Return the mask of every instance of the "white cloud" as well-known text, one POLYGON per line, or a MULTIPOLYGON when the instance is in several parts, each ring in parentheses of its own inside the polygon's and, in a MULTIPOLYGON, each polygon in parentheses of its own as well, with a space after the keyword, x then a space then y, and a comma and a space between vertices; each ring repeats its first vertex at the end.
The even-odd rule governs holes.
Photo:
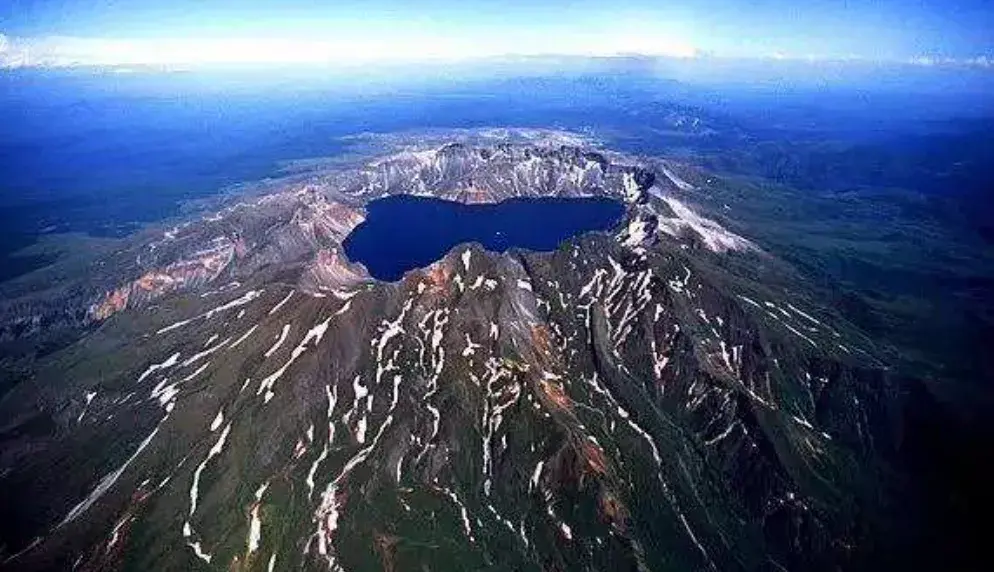
POLYGON ((954 67, 971 67, 994 68, 994 57, 988 56, 979 56, 963 58, 956 58, 945 56, 937 56, 924 55, 911 58, 907 61, 908 64, 926 67, 935 67, 939 66, 954 67))
POLYGON ((698 52, 691 44, 668 36, 636 35, 627 34, 591 40, 588 36, 572 35, 553 37, 529 35, 472 38, 393 34, 363 36, 358 34, 318 40, 279 38, 174 38, 136 39, 64 37, 18 38, 0 35, 0 68, 30 67, 123 66, 189 66, 223 64, 309 64, 354 65, 372 62, 437 61, 453 61, 498 56, 556 55, 606 56, 631 53, 676 57, 694 57, 698 52))
POLYGON ((994 67, 994 57, 990 56, 979 56, 965 60, 966 64, 969 65, 981 67, 988 68, 994 67))
MULTIPOLYGON (((185 68, 206 65, 297 64, 319 64, 333 66, 354 66, 380 62, 458 61, 501 56, 534 56, 551 55, 598 56, 640 55, 686 59, 703 57, 737 59, 736 54, 715 54, 703 52, 677 34, 648 29, 633 33, 629 26, 614 33, 574 33, 542 34, 523 31, 487 36, 446 36, 412 33, 369 34, 358 30, 351 34, 337 34, 332 39, 255 38, 160 38, 152 39, 52 37, 22 38, 0 35, 0 68, 39 67, 78 67, 95 66, 116 67, 145 66, 185 68)), ((932 67, 968 67, 994 69, 994 57, 987 55, 965 58, 924 55, 890 62, 932 67)), ((830 61, 853 62, 869 60, 855 56, 822 57, 776 51, 765 59, 814 63, 830 61)))

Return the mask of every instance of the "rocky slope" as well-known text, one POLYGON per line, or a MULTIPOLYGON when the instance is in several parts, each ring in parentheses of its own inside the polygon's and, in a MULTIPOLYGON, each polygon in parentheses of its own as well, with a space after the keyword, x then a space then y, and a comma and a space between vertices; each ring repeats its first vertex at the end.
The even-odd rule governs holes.
POLYGON ((693 210, 693 186, 660 161, 639 162, 610 153, 571 146, 461 143, 393 154, 352 168, 325 170, 276 192, 232 205, 210 216, 127 245, 130 262, 77 298, 91 330, 76 343, 38 361, 30 381, 20 384, 0 402, 3 569, 146 570, 234 569, 429 570, 810 570, 856 568, 877 561, 895 488, 890 460, 900 437, 901 382, 882 365, 872 346, 838 315, 762 279, 772 258, 757 245, 693 210), (490 253, 470 243, 395 283, 377 282, 341 252, 341 242, 362 221, 366 202, 398 192, 469 202, 494 202, 520 196, 607 196, 626 202, 626 215, 614 234, 593 233, 570 240, 553 253, 490 253))

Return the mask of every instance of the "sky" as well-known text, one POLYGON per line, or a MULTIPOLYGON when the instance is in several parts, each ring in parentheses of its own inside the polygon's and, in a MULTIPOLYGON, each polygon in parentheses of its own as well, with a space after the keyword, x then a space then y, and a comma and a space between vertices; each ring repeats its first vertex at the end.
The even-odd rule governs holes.
POLYGON ((361 62, 383 60, 457 59, 506 55, 607 55, 635 53, 681 57, 715 56, 736 58, 857 59, 876 61, 911 61, 927 64, 970 61, 991 65, 994 52, 994 0, 676 0, 665 2, 646 0, 340 0, 334 2, 238 0, 3 0, 0 6, 0 61, 19 63, 60 62, 100 64, 250 62, 361 62))

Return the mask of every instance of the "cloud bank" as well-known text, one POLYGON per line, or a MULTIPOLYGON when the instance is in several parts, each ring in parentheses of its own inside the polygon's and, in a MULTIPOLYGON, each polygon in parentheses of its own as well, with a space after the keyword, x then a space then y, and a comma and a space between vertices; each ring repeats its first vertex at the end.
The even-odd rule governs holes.
MULTIPOLYGON (((261 65, 302 64, 337 66, 354 66, 374 63, 443 62, 514 56, 586 56, 590 57, 641 56, 687 59, 700 58, 735 59, 739 56, 703 52, 687 42, 667 35, 653 34, 622 34, 591 39, 588 35, 551 37, 526 36, 491 38, 385 35, 359 35, 328 40, 273 38, 90 38, 55 36, 35 38, 13 37, 0 33, 0 69, 33 68, 118 67, 189 67, 220 65, 261 65)), ((875 62, 926 67, 953 67, 994 69, 994 55, 959 58, 926 55, 906 59, 875 62)), ((763 59, 775 61, 803 61, 814 63, 841 61, 868 62, 863 58, 845 58, 787 54, 776 52, 763 59)))
POLYGON ((422 36, 350 37, 327 40, 272 38, 253 38, 195 39, 179 38, 132 39, 63 37, 20 38, 0 35, 0 68, 38 67, 133 66, 182 66, 244 64, 303 64, 358 65, 374 62, 455 61, 504 56, 562 55, 601 56, 636 53, 648 55, 687 58, 696 56, 698 52, 693 46, 675 39, 629 36, 591 41, 581 37, 449 38, 422 36))

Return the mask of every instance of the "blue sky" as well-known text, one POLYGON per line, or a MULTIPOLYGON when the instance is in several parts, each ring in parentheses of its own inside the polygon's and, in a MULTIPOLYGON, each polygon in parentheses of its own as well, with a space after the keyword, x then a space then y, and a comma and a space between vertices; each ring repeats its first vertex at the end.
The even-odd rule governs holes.
POLYGON ((403 52, 437 42, 431 53, 490 55, 502 52, 527 53, 580 53, 631 52, 683 54, 690 50, 728 57, 854 57, 875 60, 902 60, 923 55, 965 58, 994 54, 994 0, 866 0, 861 2, 841 0, 720 0, 657 2, 646 0, 543 0, 352 0, 323 3, 288 0, 283 2, 167 0, 5 0, 0 3, 0 33, 19 40, 64 36, 88 38, 168 39, 271 38, 335 42, 336 56, 354 46, 360 51, 403 52))

